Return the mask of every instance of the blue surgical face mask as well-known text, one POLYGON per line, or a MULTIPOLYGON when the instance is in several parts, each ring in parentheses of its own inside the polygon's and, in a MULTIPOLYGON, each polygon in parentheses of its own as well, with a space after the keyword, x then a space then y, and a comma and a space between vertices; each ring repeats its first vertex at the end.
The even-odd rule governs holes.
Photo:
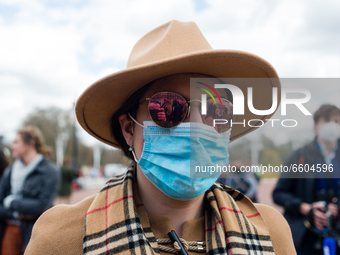
POLYGON ((179 200, 190 200, 202 194, 210 188, 220 175, 222 169, 228 166, 229 160, 228 145, 229 147, 230 129, 227 133, 220 134, 212 127, 199 123, 182 123, 177 127, 169 129, 160 128, 151 121, 145 121, 143 133, 144 137, 144 145, 142 154, 139 162, 133 153, 136 161, 147 178, 160 190, 171 198, 179 200))

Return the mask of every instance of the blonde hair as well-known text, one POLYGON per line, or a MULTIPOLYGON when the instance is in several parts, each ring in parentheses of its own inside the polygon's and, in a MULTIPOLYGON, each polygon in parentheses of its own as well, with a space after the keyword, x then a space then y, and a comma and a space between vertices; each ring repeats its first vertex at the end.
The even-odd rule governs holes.
POLYGON ((49 158, 51 156, 52 150, 50 147, 45 145, 45 140, 43 135, 41 131, 38 127, 34 126, 26 126, 16 133, 20 134, 23 140, 26 145, 30 145, 33 141, 34 143, 35 150, 39 153, 43 154, 44 156, 49 158))

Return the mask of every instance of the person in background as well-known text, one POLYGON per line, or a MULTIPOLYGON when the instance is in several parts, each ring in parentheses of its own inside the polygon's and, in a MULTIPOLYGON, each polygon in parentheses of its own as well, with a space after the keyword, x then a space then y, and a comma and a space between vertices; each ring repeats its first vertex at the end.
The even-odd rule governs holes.
POLYGON ((172 107, 170 101, 168 99, 164 99, 164 104, 163 102, 162 108, 163 108, 166 115, 166 122, 171 123, 172 109, 172 107))
POLYGON ((183 109, 182 105, 176 100, 173 100, 172 115, 172 121, 175 123, 179 122, 182 119, 183 109))
POLYGON ((166 116, 164 110, 165 109, 161 107, 161 103, 160 101, 156 99, 152 99, 150 102, 150 114, 152 118, 156 119, 161 122, 165 122, 166 120, 166 116))
POLYGON ((15 159, 14 163, 5 171, 0 183, 0 250, 2 255, 18 255, 23 253, 29 241, 34 223, 43 212, 52 207, 52 203, 59 189, 60 177, 59 171, 53 163, 46 159, 50 153, 50 149, 45 145, 43 136, 40 130, 34 126, 27 126, 17 132, 14 142, 11 146, 12 154, 15 159))
POLYGON ((8 160, 1 147, 0 148, 0 181, 2 176, 2 175, 9 163, 8 160))
MULTIPOLYGON (((284 207, 285 211, 284 215, 291 227, 295 246, 299 255, 310 254, 323 254, 321 241, 318 235, 328 226, 328 218, 326 214, 327 210, 335 220, 338 216, 337 196, 340 192, 339 187, 339 175, 334 178, 325 178, 328 173, 319 173, 325 175, 318 178, 280 178, 273 192, 273 198, 275 203, 284 207)), ((340 169, 340 146, 339 142, 340 132, 340 111, 336 106, 327 104, 321 106, 314 114, 314 126, 316 134, 314 141, 295 151, 288 157, 284 164, 288 166, 295 164, 309 165, 309 168, 315 167, 319 164, 333 166, 333 173, 339 173, 340 169)))
POLYGON ((70 204, 70 198, 72 193, 72 189, 71 188, 72 182, 75 177, 75 172, 73 168, 71 166, 71 162, 68 158, 64 158, 63 163, 63 167, 62 165, 60 169, 61 171, 61 186, 58 195, 58 203, 61 203, 70 204))

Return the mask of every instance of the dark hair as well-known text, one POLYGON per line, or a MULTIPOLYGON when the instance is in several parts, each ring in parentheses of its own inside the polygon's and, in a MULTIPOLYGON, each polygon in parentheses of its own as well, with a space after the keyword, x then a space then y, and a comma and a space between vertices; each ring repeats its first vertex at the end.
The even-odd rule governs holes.
POLYGON ((51 148, 45 145, 45 140, 42 133, 38 127, 34 126, 26 126, 16 133, 20 134, 23 140, 26 145, 30 145, 33 141, 34 143, 34 147, 37 152, 42 154, 46 157, 50 157, 52 152, 51 148))
POLYGON ((316 124, 321 120, 319 119, 323 119, 328 122, 329 121, 331 120, 329 119, 335 115, 339 115, 340 117, 340 109, 333 105, 327 104, 323 104, 325 105, 321 105, 321 107, 315 112, 313 117, 315 125, 316 124))
MULTIPOLYGON (((116 145, 120 146, 125 155, 126 156, 131 159, 133 159, 133 155, 132 154, 129 150, 129 146, 126 142, 122 132, 120 124, 118 119, 120 115, 128 113, 134 118, 136 118, 137 112, 139 107, 140 101, 142 97, 153 82, 151 82, 136 91, 131 95, 120 109, 112 116, 111 121, 110 130, 111 128, 111 133, 116 140, 118 144, 116 145)), ((126 116, 130 119, 128 115, 126 116)))
POLYGON ((9 164, 8 160, 6 156, 0 147, 0 177, 1 177, 3 172, 9 164))

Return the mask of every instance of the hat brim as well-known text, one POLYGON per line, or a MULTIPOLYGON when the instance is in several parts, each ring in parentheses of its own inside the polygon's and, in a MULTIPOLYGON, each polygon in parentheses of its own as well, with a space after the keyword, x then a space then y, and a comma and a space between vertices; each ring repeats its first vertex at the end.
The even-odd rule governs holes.
MULTIPOLYGON (((246 52, 229 50, 208 50, 180 56, 173 58, 155 62, 148 64, 126 69, 104 77, 87 88, 77 100, 75 108, 76 116, 79 123, 88 133, 97 139, 109 145, 120 148, 110 130, 111 118, 124 104, 129 97, 137 90, 150 82, 159 78, 178 73, 198 73, 205 74, 221 78, 278 78, 276 71, 267 61, 255 55, 246 52)), ((269 109, 272 104, 272 87, 280 88, 280 82, 276 79, 266 79, 266 82, 261 82, 259 89, 260 93, 254 93, 254 97, 257 97, 262 109, 269 109)), ((252 127, 238 125, 232 128, 231 136, 230 140, 232 141, 256 129, 261 123, 252 123, 252 127)), ((255 119, 268 120, 275 112, 269 115, 262 116, 254 115, 245 106, 245 114, 241 117, 246 120, 255 119)), ((246 85, 242 84, 236 85, 242 90, 244 95, 248 95, 246 85)), ((278 106, 280 99, 280 89, 278 89, 278 106)))

